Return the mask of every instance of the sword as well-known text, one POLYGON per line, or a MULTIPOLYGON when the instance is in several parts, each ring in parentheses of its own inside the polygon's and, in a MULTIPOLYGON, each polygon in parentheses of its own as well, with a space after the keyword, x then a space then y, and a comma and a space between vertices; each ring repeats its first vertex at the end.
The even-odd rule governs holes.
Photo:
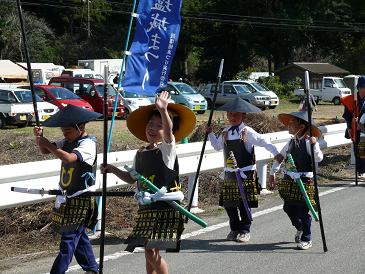
MULTIPOLYGON (((47 190, 43 189, 45 188, 39 189, 26 188, 18 187, 11 187, 11 191, 16 192, 30 194, 37 194, 42 196, 46 194, 47 195, 67 195, 67 192, 65 191, 55 189, 47 190)), ((110 192, 110 191, 106 193, 108 196, 123 197, 134 196, 136 192, 132 191, 128 191, 122 192, 124 191, 120 191, 110 192)), ((95 196, 99 196, 103 193, 100 191, 88 191, 90 192, 85 192, 79 195, 82 196, 90 197, 95 196)))
POLYGON ((236 176, 239 189, 241 198, 243 203, 244 208, 246 217, 251 221, 253 220, 251 210, 248 204, 247 196, 243 186, 242 179, 240 173, 240 172, 237 168, 237 164, 233 151, 230 151, 229 153, 229 157, 232 159, 233 163, 233 168, 236 168, 235 174, 236 176))

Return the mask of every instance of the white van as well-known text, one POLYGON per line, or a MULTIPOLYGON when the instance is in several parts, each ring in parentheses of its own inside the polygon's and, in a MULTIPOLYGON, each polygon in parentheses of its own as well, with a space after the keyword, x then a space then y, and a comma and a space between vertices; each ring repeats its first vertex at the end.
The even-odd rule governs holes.
POLYGON ((104 79, 102 75, 99 73, 90 69, 65 69, 61 74, 61 76, 67 76, 81 78, 89 78, 100 79, 104 79))

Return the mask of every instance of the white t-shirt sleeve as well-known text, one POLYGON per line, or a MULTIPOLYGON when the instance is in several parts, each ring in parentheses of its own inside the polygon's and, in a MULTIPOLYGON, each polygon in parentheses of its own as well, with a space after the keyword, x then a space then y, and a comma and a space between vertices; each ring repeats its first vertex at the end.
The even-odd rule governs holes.
POLYGON ((163 160, 165 164, 169 169, 173 170, 174 168, 176 157, 176 145, 175 138, 170 142, 172 143, 167 143, 164 139, 162 142, 159 146, 160 151, 161 149, 163 160))
POLYGON ((365 124, 365 114, 363 114, 360 119, 359 122, 363 124, 365 124))
POLYGON ((87 138, 81 140, 79 146, 73 150, 73 154, 74 152, 78 157, 80 162, 85 162, 89 164, 89 165, 93 165, 96 155, 96 146, 95 141, 89 138, 87 138))

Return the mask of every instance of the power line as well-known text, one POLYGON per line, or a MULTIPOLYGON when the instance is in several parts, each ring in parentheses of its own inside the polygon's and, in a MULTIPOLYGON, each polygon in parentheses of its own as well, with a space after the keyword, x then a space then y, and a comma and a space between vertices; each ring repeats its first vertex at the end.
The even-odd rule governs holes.
MULTIPOLYGON (((195 13, 200 14, 204 16, 195 16, 183 15, 182 18, 188 20, 206 22, 212 22, 231 25, 239 25, 252 27, 285 30, 296 30, 298 29, 310 31, 327 31, 335 32, 333 31, 352 33, 365 33, 364 23, 347 23, 347 25, 341 24, 342 25, 336 24, 328 25, 331 23, 319 24, 317 23, 321 21, 314 21, 310 25, 308 21, 302 20, 283 18, 249 16, 229 14, 210 13, 195 13), (236 19, 229 19, 230 16, 232 18, 238 18, 236 19), (224 16, 228 18, 220 18, 224 16), (216 18, 212 15, 218 16, 216 18)), ((84 7, 83 5, 79 5, 70 2, 63 4, 57 1, 47 0, 42 0, 42 3, 38 2, 34 2, 22 1, 23 5, 30 6, 44 6, 77 10, 84 7)), ((121 10, 111 9, 105 9, 91 8, 89 9, 95 12, 121 14, 130 14, 130 12, 121 10)), ((7 2, 13 2, 10 0, 1 0, 7 2)), ((185 14, 196 14, 194 13, 188 12, 185 14)), ((111 3, 117 3, 116 1, 111 3)))

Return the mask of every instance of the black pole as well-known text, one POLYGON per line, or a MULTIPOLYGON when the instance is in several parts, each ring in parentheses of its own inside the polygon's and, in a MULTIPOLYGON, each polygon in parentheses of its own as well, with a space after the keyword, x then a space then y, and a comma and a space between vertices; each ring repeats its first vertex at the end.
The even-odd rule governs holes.
MULTIPOLYGON (((108 68, 106 65, 104 68, 104 111, 103 115, 104 120, 103 135, 103 165, 107 165, 107 161, 108 129, 108 94, 108 68)), ((103 175, 102 199, 102 206, 101 227, 100 244, 99 267, 99 273, 102 274, 103 272, 104 251, 105 233, 105 225, 106 203, 106 199, 107 175, 105 172, 103 175)))
MULTIPOLYGON (((191 196, 189 197, 189 201, 188 205, 187 210, 190 211, 192 204, 192 202, 194 195, 197 183, 199 176, 201 165, 205 149, 208 136, 208 133, 205 133, 203 144, 198 164, 196 174, 194 181, 193 187, 191 191, 191 196)), ((207 124, 208 128, 211 124, 211 123, 215 106, 215 102, 216 100, 217 94, 220 84, 223 69, 224 59, 221 59, 220 66, 217 78, 216 87, 216 89, 213 96, 209 118, 207 124)), ((188 219, 186 219, 187 223, 188 219)))
MULTIPOLYGON (((311 144, 311 160, 313 168, 313 177, 315 189, 315 197, 318 209, 318 214, 320 226, 322 241, 324 253, 328 251, 326 242, 322 216, 318 189, 317 178, 316 165, 314 157, 314 144, 311 144)), ((306 98, 308 118, 309 128, 310 137, 312 138, 313 134, 312 129, 312 107, 310 98, 309 85, 309 75, 308 71, 305 71, 305 88, 306 98)))
POLYGON ((32 99, 35 117, 36 121, 36 124, 39 128, 40 124, 39 117, 37 107, 36 99, 34 89, 33 77, 31 67, 30 59, 28 51, 27 42, 24 25, 22 12, 20 0, 17 0, 17 3, 18 13, 21 29, 23 44, 27 65, 29 82, 32 95, 32 99))
POLYGON ((357 89, 356 85, 355 85, 353 93, 354 99, 354 104, 353 117, 351 125, 352 132, 351 132, 353 136, 351 136, 353 141, 353 149, 355 160, 355 186, 358 186, 358 151, 357 132, 357 119, 358 114, 357 95, 357 89))

